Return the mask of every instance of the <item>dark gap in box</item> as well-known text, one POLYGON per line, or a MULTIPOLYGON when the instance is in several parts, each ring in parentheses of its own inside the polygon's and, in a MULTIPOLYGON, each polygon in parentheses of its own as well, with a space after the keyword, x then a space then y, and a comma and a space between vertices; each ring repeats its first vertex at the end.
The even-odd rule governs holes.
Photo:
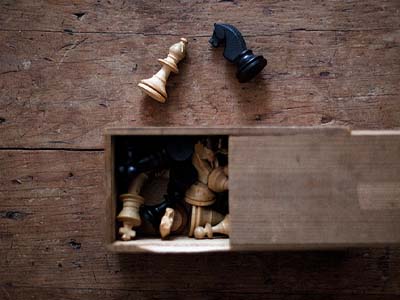
MULTIPOLYGON (((201 135, 181 136, 169 135, 155 136, 114 136, 115 145, 114 172, 116 199, 116 236, 118 240, 134 240, 149 237, 160 237, 160 223, 163 219, 163 233, 171 228, 171 234, 166 238, 172 240, 177 236, 193 236, 195 227, 200 224, 204 229, 203 234, 196 234, 207 238, 211 228, 205 228, 205 219, 214 225, 219 224, 229 212, 229 194, 227 189, 228 179, 228 135, 215 135, 205 136, 201 135), (163 218, 167 207, 173 209, 174 219, 171 226, 167 217, 163 218)), ((215 232, 215 237, 224 237, 215 232)))

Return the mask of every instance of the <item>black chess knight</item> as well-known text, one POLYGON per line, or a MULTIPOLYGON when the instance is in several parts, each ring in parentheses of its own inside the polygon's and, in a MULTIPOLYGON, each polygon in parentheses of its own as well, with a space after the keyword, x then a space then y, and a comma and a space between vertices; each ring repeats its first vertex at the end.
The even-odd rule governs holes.
POLYGON ((214 26, 214 32, 209 42, 215 48, 225 43, 225 47, 223 55, 229 61, 236 64, 238 69, 236 76, 240 82, 247 82, 257 75, 267 64, 267 60, 262 56, 257 56, 253 54, 252 50, 246 48, 246 44, 241 34, 234 26, 227 24, 222 24, 216 23, 214 26))

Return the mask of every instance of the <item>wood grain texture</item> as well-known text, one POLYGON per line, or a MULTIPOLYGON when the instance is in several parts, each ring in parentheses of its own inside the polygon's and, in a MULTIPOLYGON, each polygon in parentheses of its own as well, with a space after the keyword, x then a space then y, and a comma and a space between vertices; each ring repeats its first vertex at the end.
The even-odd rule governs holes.
POLYGON ((119 126, 166 125, 182 126, 238 124, 245 125, 346 125, 355 128, 400 128, 400 115, 398 85, 400 78, 400 23, 398 1, 390 1, 376 4, 371 1, 361 3, 338 1, 318 3, 312 1, 275 3, 220 2, 170 3, 150 12, 145 8, 159 6, 151 2, 131 4, 109 3, 72 5, 44 2, 3 4, 0 37, 0 51, 1 147, 102 148, 101 134, 105 127, 119 126), (235 67, 224 60, 221 49, 211 49, 207 41, 212 32, 212 24, 219 19, 236 24, 243 32, 250 48, 268 58, 269 65, 255 81, 240 85, 235 78, 235 67), (169 102, 163 106, 142 95, 137 86, 139 81, 152 75, 160 68, 157 59, 165 56, 169 46, 178 41, 180 36, 187 36, 189 41, 187 58, 180 63, 180 74, 169 78, 168 85, 169 102), (171 10, 180 22, 158 22, 171 18, 171 10), (74 14, 80 11, 88 13, 79 20, 74 14), (14 31, 18 23, 19 31, 14 31))
POLYGON ((311 134, 306 130, 299 134, 293 135, 254 137, 231 137, 229 146, 230 154, 230 204, 232 225, 231 242, 233 248, 256 247, 275 249, 283 249, 304 248, 308 249, 342 247, 353 245, 400 243, 400 200, 399 196, 400 178, 400 131, 392 135, 367 135, 329 136, 318 134, 311 134))
POLYGON ((0 243, 0 298, 25 299, 28 294, 41 299, 49 299, 58 295, 62 298, 89 298, 99 295, 106 299, 116 299, 120 297, 149 298, 153 295, 168 298, 191 296, 200 298, 202 293, 209 292, 211 298, 230 296, 238 298, 248 293, 254 299, 262 295, 274 299, 284 299, 286 295, 295 299, 305 299, 307 294, 313 299, 320 297, 330 299, 350 299, 350 294, 357 298, 375 299, 387 295, 389 300, 400 293, 400 253, 398 249, 390 248, 372 250, 366 249, 332 252, 301 252, 231 253, 207 255, 119 255, 106 252, 99 238, 99 228, 104 221, 102 182, 104 163, 101 151, 0 151, 1 212, 0 227, 1 236, 0 243))
POLYGON ((160 298, 169 299, 202 298, 259 299, 397 299, 400 294, 400 252, 399 248, 364 249, 341 252, 236 253, 208 255, 144 255, 140 257, 107 253, 102 246, 99 224, 104 222, 102 206, 104 160, 103 149, 103 128, 113 126, 168 125, 172 126, 225 125, 348 125, 354 128, 400 128, 400 112, 398 83, 400 71, 399 36, 400 22, 398 1, 203 1, 53 1, 4 0, 0 4, 0 231, 0 299, 117 299, 160 298), (239 85, 234 77, 235 68, 223 60, 221 50, 210 50, 207 41, 215 21, 231 22, 242 31, 250 48, 268 57, 269 65, 255 82, 239 85), (138 81, 151 75, 159 68, 156 59, 164 56, 169 46, 182 36, 189 37, 188 57, 180 64, 181 75, 170 77, 168 85, 169 104, 162 106, 140 95, 136 87, 138 81))
POLYGON ((155 0, 125 1, 121 0, 111 1, 97 1, 87 0, 76 2, 72 2, 64 0, 56 1, 39 1, 31 2, 6 0, 1 3, 0 25, 3 30, 51 31, 61 31, 68 29, 74 32, 105 33, 103 32, 132 33, 150 35, 162 34, 167 35, 209 35, 214 22, 238 23, 247 34, 266 35, 295 29, 300 30, 341 30, 345 31, 352 30, 398 29, 398 11, 400 3, 388 0, 378 2, 370 1, 344 1, 336 0, 327 2, 315 0, 301 0, 294 3, 289 1, 240 1, 236 0, 228 1, 176 1, 160 2, 155 0))

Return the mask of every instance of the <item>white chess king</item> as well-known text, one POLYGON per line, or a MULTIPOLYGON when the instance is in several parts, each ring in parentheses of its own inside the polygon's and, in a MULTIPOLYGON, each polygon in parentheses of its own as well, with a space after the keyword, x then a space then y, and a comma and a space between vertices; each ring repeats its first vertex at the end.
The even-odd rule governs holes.
POLYGON ((173 45, 169 48, 169 53, 166 59, 158 59, 162 66, 162 68, 154 75, 148 79, 143 79, 138 85, 142 90, 144 92, 152 98, 162 103, 166 101, 167 97, 166 88, 166 82, 169 76, 171 71, 176 74, 180 72, 179 71, 177 65, 186 55, 186 46, 188 42, 186 38, 181 38, 179 42, 173 45))

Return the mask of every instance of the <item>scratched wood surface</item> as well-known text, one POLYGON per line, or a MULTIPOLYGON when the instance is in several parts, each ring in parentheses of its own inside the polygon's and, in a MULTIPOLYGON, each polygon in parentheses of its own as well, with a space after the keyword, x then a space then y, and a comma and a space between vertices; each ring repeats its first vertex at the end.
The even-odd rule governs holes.
POLYGON ((102 133, 105 127, 151 125, 163 126, 236 125, 347 125, 355 129, 400 128, 399 84, 400 80, 400 1, 395 1, 199 1, 23 1, 3 0, 0 6, 0 299, 92 299, 183 298, 280 299, 397 299, 400 294, 400 248, 365 249, 337 252, 234 253, 209 255, 132 256, 108 254, 101 245, 104 189, 103 184, 104 157, 102 133), (255 81, 239 85, 234 77, 235 68, 223 59, 221 49, 213 50, 206 44, 216 21, 232 23, 242 31, 249 47, 269 60, 268 66, 255 81), (160 68, 156 59, 166 57, 168 47, 182 36, 189 38, 188 58, 179 65, 181 73, 168 81, 168 104, 161 105, 143 96, 135 86, 138 81, 155 73, 160 68))
POLYGON ((391 128, 400 126, 400 117, 398 84, 400 80, 400 57, 398 47, 400 40, 399 1, 373 2, 316 1, 284 2, 191 2, 162 4, 149 1, 124 2, 120 1, 71 4, 55 1, 47 3, 39 1, 7 2, 1 4, 0 17, 1 118, 0 147, 56 148, 102 148, 102 133, 104 128, 112 126, 261 124, 272 125, 346 125, 356 128, 391 128), (247 84, 239 84, 234 77, 235 67, 222 58, 222 49, 214 50, 207 44, 215 21, 219 20, 231 22, 241 29, 250 48, 268 58, 270 64, 257 79, 247 84), (180 36, 189 37, 188 58, 179 65, 181 74, 170 78, 168 86, 169 99, 167 105, 161 105, 142 95, 136 86, 139 80, 153 75, 160 67, 156 59, 166 57, 169 46, 177 41, 180 36))

